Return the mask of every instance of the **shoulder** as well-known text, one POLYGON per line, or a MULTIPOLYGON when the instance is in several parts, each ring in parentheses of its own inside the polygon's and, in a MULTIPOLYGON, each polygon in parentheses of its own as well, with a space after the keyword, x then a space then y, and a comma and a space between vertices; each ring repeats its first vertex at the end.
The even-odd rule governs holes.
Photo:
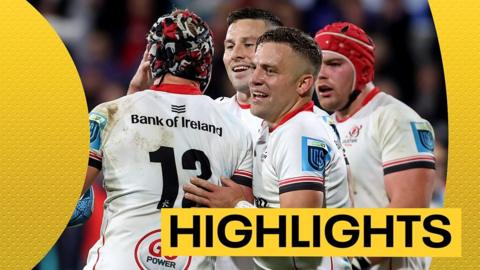
POLYGON ((421 121, 423 120, 414 110, 404 103, 397 99, 389 95, 384 93, 380 93, 379 98, 375 104, 375 106, 372 117, 374 117, 377 121, 382 122, 402 122, 421 121))
MULTIPOLYGON (((251 140, 250 132, 242 121, 235 113, 235 112, 228 108, 228 103, 219 104, 216 100, 212 100, 212 111, 215 111, 215 116, 217 121, 221 121, 223 125, 227 127, 230 135, 228 136, 235 137, 239 137, 241 138, 246 137, 251 140)), ((228 99, 230 98, 225 98, 228 99)))
POLYGON ((215 102, 220 103, 227 103, 231 102, 234 96, 232 97, 219 97, 214 100, 215 102))
POLYGON ((110 122, 116 118, 124 111, 128 104, 130 104, 139 99, 143 95, 143 91, 135 94, 126 96, 110 101, 102 103, 96 106, 90 113, 91 117, 95 115, 104 117, 110 122))
POLYGON ((232 97, 220 97, 215 99, 214 102, 219 105, 221 106, 225 106, 225 107, 232 104, 234 100, 234 96, 232 97))
POLYGON ((276 138, 281 138, 286 140, 289 138, 294 139, 292 138, 300 139, 304 137, 317 138, 319 139, 328 137, 327 131, 325 125, 325 123, 321 116, 313 112, 308 112, 307 111, 299 113, 287 122, 273 131, 276 138))

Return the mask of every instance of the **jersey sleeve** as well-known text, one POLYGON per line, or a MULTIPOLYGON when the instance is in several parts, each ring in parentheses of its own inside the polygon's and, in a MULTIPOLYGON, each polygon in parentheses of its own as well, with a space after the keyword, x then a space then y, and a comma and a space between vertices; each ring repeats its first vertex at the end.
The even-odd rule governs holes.
POLYGON ((328 145, 324 136, 318 132, 305 132, 300 128, 295 130, 294 129, 284 130, 283 134, 279 134, 278 139, 272 148, 276 171, 279 181, 279 192, 280 194, 292 191, 303 190, 308 190, 325 191, 324 181, 326 168, 330 165, 332 147, 328 145))
POLYGON ((231 179, 238 184, 243 185, 248 187, 252 187, 252 183, 253 173, 252 175, 253 167, 253 151, 252 140, 249 134, 245 132, 244 141, 243 145, 240 150, 240 156, 238 161, 238 165, 235 170, 231 179))
POLYGON ((404 170, 416 168, 422 168, 435 169, 435 165, 434 148, 435 142, 433 129, 429 122, 421 118, 409 108, 404 108, 401 106, 387 106, 378 118, 377 131, 376 129, 378 143, 381 151, 384 175, 404 170))
POLYGON ((107 122, 106 112, 99 106, 98 106, 92 110, 89 116, 90 132, 89 164, 88 165, 96 168, 100 170, 102 169, 103 147, 103 143, 102 139, 104 138, 104 131, 108 121, 107 122))

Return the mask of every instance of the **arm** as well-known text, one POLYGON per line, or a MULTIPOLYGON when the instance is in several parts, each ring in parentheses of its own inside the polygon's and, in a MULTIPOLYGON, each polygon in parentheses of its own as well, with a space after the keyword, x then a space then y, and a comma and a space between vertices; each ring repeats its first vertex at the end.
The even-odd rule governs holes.
POLYGON ((185 198, 192 201, 196 202, 197 204, 206 206, 210 208, 235 208, 238 202, 243 201, 251 205, 254 199, 252 187, 252 155, 250 145, 247 143, 246 151, 242 152, 242 157, 238 166, 238 169, 234 171, 234 175, 230 179, 222 176, 221 179, 222 186, 219 186, 197 177, 192 177, 190 184, 183 186, 185 193, 185 198))
POLYGON ((296 129, 282 130, 283 134, 275 139, 272 145, 275 145, 271 152, 273 165, 278 175, 279 196, 280 202, 280 208, 320 208, 325 207, 325 190, 324 181, 326 168, 333 165, 330 162, 332 158, 331 147, 329 145, 325 135, 319 131, 310 131, 306 125, 299 125, 296 129), (282 139, 287 137, 288 140, 282 139))
MULTIPOLYGON (((433 150, 433 145, 429 145, 434 141, 433 130, 430 124, 426 121, 421 119, 408 118, 393 112, 401 111, 401 109, 396 110, 389 110, 384 113, 386 121, 380 121, 380 135, 379 140, 384 158, 384 181, 385 189, 390 203, 385 207, 394 208, 428 208, 432 197, 435 173, 433 150), (408 154, 406 159, 404 155, 400 158, 398 150, 404 151, 402 155, 408 154), (424 133, 424 137, 420 138, 420 132, 424 133), (428 132, 430 136, 425 136, 428 132)), ((391 258, 370 257, 366 260, 372 265, 376 265, 391 258)))
POLYGON ((221 178, 223 186, 219 186, 202 179, 196 177, 192 177, 191 184, 186 184, 183 188, 185 192, 185 198, 195 202, 198 204, 206 206, 210 208, 234 208, 239 201, 246 201, 253 202, 253 196, 251 188, 236 183, 230 179, 223 177, 221 178))
MULTIPOLYGON (((86 222, 93 212, 94 196, 92 185, 99 173, 102 167, 101 134, 107 122, 106 118, 99 114, 91 113, 89 117, 90 123, 90 142, 89 161, 86 174, 85 179, 80 198, 77 203, 75 210, 68 223, 67 227, 77 226, 86 222)), ((94 112, 100 108, 96 107, 92 112, 94 112)))
POLYGON ((397 105, 384 109, 378 118, 377 131, 374 133, 380 149, 383 164, 384 180, 385 189, 390 203, 384 207, 394 208, 417 207, 417 208, 428 207, 432 196, 435 173, 435 167, 434 146, 435 140, 432 126, 426 120, 422 119, 407 108, 397 105))
MULTIPOLYGON (((390 200, 390 202, 387 207, 394 208, 425 208, 429 206, 433 191, 434 177, 435 171, 431 169, 415 168, 417 169, 411 169, 388 174, 384 176, 385 186, 387 194, 390 200)), ((371 265, 375 265, 380 263, 389 259, 384 257, 370 257, 365 261, 371 265)), ((355 266, 355 260, 361 260, 364 258, 360 257, 361 258, 353 258, 355 266)), ((354 270, 359 269, 370 269, 368 268, 354 268, 354 270)))
POLYGON ((253 201, 252 181, 253 159, 252 140, 249 133, 244 128, 244 136, 241 136, 239 142, 240 152, 236 160, 235 169, 231 178, 221 177, 221 186, 216 185, 205 180, 195 177, 191 178, 191 184, 187 184, 183 188, 185 192, 185 198, 195 202, 198 204, 213 208, 232 208, 236 206, 239 201, 246 201, 243 203, 252 205, 253 201))
POLYGON ((393 208, 428 208, 433 192, 435 171, 431 169, 419 168, 406 170, 389 174, 384 177, 386 191, 390 201, 388 207, 393 208))
POLYGON ((94 204, 94 192, 91 186, 94 181, 98 175, 100 171, 94 167, 88 166, 85 180, 84 185, 82 190, 82 194, 80 198, 77 202, 75 209, 66 227, 74 227, 79 226, 85 223, 89 219, 93 212, 94 204))
POLYGON ((148 54, 149 48, 147 47, 143 55, 142 59, 138 68, 134 76, 130 82, 129 87, 127 93, 127 95, 136 93, 137 92, 142 91, 146 89, 151 86, 153 82, 150 69, 150 63, 148 59, 148 54))
POLYGON ((296 191, 293 191, 280 194, 280 208, 320 208, 324 207, 324 195, 323 191, 309 190, 300 190, 296 191))
POLYGON ((88 190, 93 183, 100 172, 100 170, 94 167, 90 166, 88 166, 85 180, 84 185, 82 191, 82 195, 88 190))

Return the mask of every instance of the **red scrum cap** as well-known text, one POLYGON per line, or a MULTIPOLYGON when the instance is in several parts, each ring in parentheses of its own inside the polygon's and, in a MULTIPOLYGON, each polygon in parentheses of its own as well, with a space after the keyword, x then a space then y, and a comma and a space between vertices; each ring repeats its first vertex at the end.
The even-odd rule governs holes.
POLYGON ((318 31, 315 36, 315 40, 321 49, 326 52, 330 51, 338 53, 346 57, 353 66, 354 70, 354 90, 361 90, 367 83, 372 81, 374 77, 374 50, 375 46, 371 38, 359 27, 351 23, 345 22, 337 22, 328 25, 318 31))

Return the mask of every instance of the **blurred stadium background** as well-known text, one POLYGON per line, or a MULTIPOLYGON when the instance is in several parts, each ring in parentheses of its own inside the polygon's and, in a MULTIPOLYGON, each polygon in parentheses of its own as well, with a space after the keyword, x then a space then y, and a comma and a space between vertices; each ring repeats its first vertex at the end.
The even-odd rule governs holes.
MULTIPOLYGON (((50 22, 66 45, 78 69, 84 88, 89 110, 98 104, 125 95, 129 82, 137 68, 146 44, 145 35, 158 16, 169 12, 174 8, 188 8, 206 19, 214 32, 216 49, 212 81, 206 93, 213 98, 221 96, 230 96, 235 93, 226 76, 222 60, 223 40, 226 30, 226 17, 230 11, 247 6, 252 6, 269 10, 281 18, 286 25, 296 27, 312 35, 323 26, 333 21, 344 20, 352 22, 366 29, 376 43, 376 84, 383 90, 405 102, 433 124, 436 132, 437 179, 435 193, 432 199, 432 207, 442 207, 446 177, 448 137, 446 93, 441 58, 434 25, 427 0, 272 0, 253 1, 248 0, 86 0, 28 0, 50 22)), ((71 270, 82 269, 89 249, 98 238, 105 194, 101 187, 101 178, 95 185, 96 198, 95 215, 83 226, 66 230, 44 260, 33 269, 42 270, 71 270)))

